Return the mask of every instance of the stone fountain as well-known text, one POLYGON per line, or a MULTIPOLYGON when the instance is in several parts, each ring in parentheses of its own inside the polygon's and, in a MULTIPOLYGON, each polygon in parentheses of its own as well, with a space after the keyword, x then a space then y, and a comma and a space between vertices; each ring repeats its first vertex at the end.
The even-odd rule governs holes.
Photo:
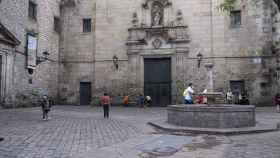
POLYGON ((148 122, 148 124, 162 131, 165 131, 171 134, 187 134, 191 133, 198 134, 203 134, 228 135, 241 134, 256 133, 278 131, 280 126, 280 125, 273 123, 265 122, 260 119, 256 125, 255 110, 255 106, 249 105, 217 104, 217 98, 223 97, 223 93, 218 92, 214 92, 213 75, 213 64, 206 64, 205 66, 207 70, 208 82, 207 88, 209 92, 203 94, 208 100, 208 104, 179 105, 172 105, 168 106, 167 111, 167 120, 159 120, 151 122, 148 122))
POLYGON ((213 75, 213 64, 210 63, 205 65, 207 71, 207 75, 208 81, 207 88, 208 92, 201 94, 207 97, 207 105, 202 104, 184 105, 170 105, 167 110, 168 112, 168 116, 167 123, 174 125, 191 127, 204 128, 232 128, 251 127, 255 127, 255 106, 249 105, 243 106, 245 105, 236 105, 216 104, 217 98, 223 97, 223 93, 219 92, 214 92, 213 75))

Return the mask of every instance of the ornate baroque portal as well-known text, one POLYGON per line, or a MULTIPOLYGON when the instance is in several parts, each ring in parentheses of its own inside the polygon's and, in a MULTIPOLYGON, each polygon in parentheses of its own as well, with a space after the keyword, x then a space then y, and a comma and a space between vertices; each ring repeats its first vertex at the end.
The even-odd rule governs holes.
MULTIPOLYGON (((190 40, 188 34, 188 26, 185 24, 182 11, 178 9, 174 12, 175 9, 172 3, 168 0, 146 0, 142 5, 142 9, 140 13, 135 12, 132 16, 132 27, 128 28, 129 36, 126 43, 127 45, 127 49, 129 69, 130 75, 129 74, 130 79, 129 79, 131 86, 136 88, 138 93, 144 93, 144 60, 148 58, 154 58, 158 59, 163 58, 169 58, 171 61, 171 84, 174 89, 174 82, 178 80, 185 80, 185 66, 186 58, 188 54, 189 50, 189 46, 190 40)), ((172 96, 176 95, 173 89, 172 90, 172 96)))

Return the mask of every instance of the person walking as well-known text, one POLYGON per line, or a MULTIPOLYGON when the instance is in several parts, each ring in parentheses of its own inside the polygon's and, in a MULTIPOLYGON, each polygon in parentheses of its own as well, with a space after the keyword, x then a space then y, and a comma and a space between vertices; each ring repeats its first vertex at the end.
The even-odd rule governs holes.
POLYGON ((188 88, 184 90, 183 94, 185 102, 185 104, 193 104, 193 98, 194 92, 192 83, 190 83, 188 87, 186 87, 188 88))
POLYGON ((274 101, 275 101, 276 109, 277 112, 280 113, 280 95, 278 92, 275 96, 274 101))
POLYGON ((50 102, 47 95, 44 95, 42 100, 41 103, 42 110, 43 114, 43 120, 49 120, 49 118, 48 114, 50 111, 51 107, 50 102))
POLYGON ((101 103, 103 107, 104 114, 104 118, 109 118, 109 108, 111 104, 111 100, 107 93, 103 93, 105 94, 101 97, 101 103))

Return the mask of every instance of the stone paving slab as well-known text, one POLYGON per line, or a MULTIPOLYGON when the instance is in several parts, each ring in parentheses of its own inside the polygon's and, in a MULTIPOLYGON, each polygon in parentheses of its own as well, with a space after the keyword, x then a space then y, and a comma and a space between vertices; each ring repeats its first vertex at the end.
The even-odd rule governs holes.
MULTIPOLYGON (((164 120, 166 117, 166 108, 134 108, 112 107, 109 120, 103 119, 102 108, 98 107, 60 106, 55 106, 51 112, 51 121, 41 121, 41 108, 35 108, 0 110, 0 137, 4 136, 5 140, 0 143, 0 158, 155 158, 155 156, 137 148, 138 146, 152 142, 154 140, 161 140, 166 134, 155 131, 152 127, 146 124, 148 121, 153 122, 157 120, 164 120)), ((280 131, 274 132, 255 134, 248 134, 232 136, 198 135, 182 135, 192 139, 191 143, 187 142, 181 149, 166 158, 280 158, 280 131)), ((280 114, 275 112, 273 108, 261 108, 257 110, 257 120, 264 122, 269 122, 275 124, 280 122, 280 114)))
POLYGON ((187 127, 172 125, 163 120, 157 120, 159 121, 148 122, 148 124, 160 130, 171 133, 185 133, 202 134, 221 135, 234 135, 243 134, 258 133, 271 132, 278 131, 279 129, 279 125, 275 123, 257 123, 255 127, 235 128, 220 129, 216 128, 201 128, 187 127))

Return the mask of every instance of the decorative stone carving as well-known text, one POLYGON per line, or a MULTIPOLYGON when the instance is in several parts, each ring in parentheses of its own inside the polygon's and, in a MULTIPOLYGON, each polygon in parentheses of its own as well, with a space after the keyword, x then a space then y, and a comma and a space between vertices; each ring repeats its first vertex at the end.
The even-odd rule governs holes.
POLYGON ((152 43, 155 49, 159 49, 162 45, 162 41, 161 40, 157 38, 158 39, 155 39, 152 43))
POLYGON ((159 3, 153 3, 153 5, 151 11, 151 15, 152 23, 151 21, 152 26, 158 26, 163 25, 163 20, 164 10, 161 4, 159 3))
POLYGON ((184 25, 183 18, 183 14, 181 10, 178 10, 177 12, 175 24, 177 26, 183 26, 184 25))
POLYGON ((136 12, 134 12, 133 15, 132 23, 133 27, 137 27, 139 24, 138 16, 136 12))
MULTIPOLYGON (((183 14, 181 10, 178 10, 176 17, 170 24, 164 26, 164 15, 166 7, 173 5, 169 0, 146 0, 142 7, 148 9, 143 12, 150 12, 150 16, 151 21, 150 26, 140 25, 137 13, 133 13, 132 20, 132 25, 134 26, 128 29, 129 35, 128 39, 126 44, 127 44, 130 54, 133 50, 138 49, 143 49, 145 44, 148 47, 147 43, 151 43, 153 48, 154 49, 158 49, 162 47, 163 43, 170 44, 175 44, 174 47, 179 46, 179 44, 181 48, 184 47, 184 52, 188 52, 185 44, 189 43, 189 37, 187 33, 187 27, 184 23, 183 14)), ((147 21, 142 21, 143 24, 147 21)), ((145 15, 147 14, 142 14, 145 15)))

